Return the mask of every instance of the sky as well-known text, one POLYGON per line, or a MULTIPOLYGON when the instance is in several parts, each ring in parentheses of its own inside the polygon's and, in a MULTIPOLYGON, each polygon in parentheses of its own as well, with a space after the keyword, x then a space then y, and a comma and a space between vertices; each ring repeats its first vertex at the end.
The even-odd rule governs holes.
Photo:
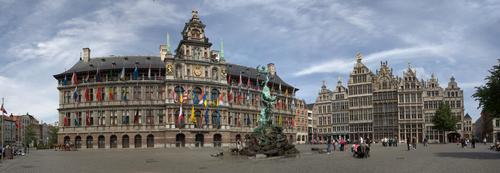
POLYGON ((5 98, 5 107, 9 113, 20 114, 28 113, 45 122, 52 123, 58 120, 58 99, 57 82, 52 76, 70 68, 78 61, 83 47, 91 47, 93 57, 115 55, 159 55, 159 45, 166 43, 166 34, 170 34, 172 47, 178 44, 184 24, 189 20, 193 9, 198 10, 202 21, 206 24, 206 34, 213 44, 212 49, 218 49, 223 40, 226 60, 232 63, 253 67, 271 62, 275 63, 278 74, 289 83, 299 88, 297 95, 308 103, 314 102, 324 79, 330 89, 334 88, 339 77, 345 85, 355 62, 356 51, 364 55, 363 61, 373 72, 380 67, 380 61, 388 61, 389 66, 394 69, 395 75, 402 76, 409 63, 416 71, 419 79, 428 80, 433 72, 438 79, 441 87, 445 88, 451 76, 455 77, 458 84, 464 91, 465 111, 475 119, 479 117, 478 103, 471 97, 476 87, 484 84, 484 78, 500 56, 500 2, 492 0, 478 1, 437 1, 433 0, 411 1, 397 0, 392 1, 278 0, 218 0, 202 1, 198 0, 176 1, 161 0, 115 1, 99 0, 77 1, 64 0, 34 1, 0 0, 0 96, 5 98))

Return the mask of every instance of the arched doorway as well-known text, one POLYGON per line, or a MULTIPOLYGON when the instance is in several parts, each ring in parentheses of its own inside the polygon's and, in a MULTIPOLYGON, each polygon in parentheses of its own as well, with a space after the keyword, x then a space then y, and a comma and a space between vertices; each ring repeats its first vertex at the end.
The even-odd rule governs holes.
POLYGON ((134 147, 137 148, 141 148, 142 146, 142 139, 141 135, 137 134, 134 139, 134 147))
POLYGON ((181 133, 179 134, 177 134, 176 137, 176 147, 184 147, 185 145, 185 135, 181 133))
POLYGON ((93 137, 91 136, 87 136, 86 141, 86 148, 93 148, 93 137))
POLYGON ((81 140, 82 140, 80 136, 77 136, 75 139, 75 147, 77 148, 81 148, 81 140))
POLYGON ((147 137, 147 147, 149 148, 153 148, 154 146, 155 141, 154 140, 154 136, 151 134, 150 133, 147 137))
POLYGON ((116 135, 112 135, 111 137, 110 135, 110 148, 117 148, 117 136, 116 135))
POLYGON ((129 148, 129 136, 127 135, 123 135, 122 138, 122 148, 129 148))
POLYGON ((105 148, 105 137, 102 135, 101 134, 98 138, 98 148, 105 148))
POLYGON ((65 136, 64 139, 63 143, 64 141, 64 145, 71 143, 70 142, 70 137, 69 136, 65 136))
POLYGON ((213 139, 214 147, 221 147, 222 139, 222 138, 221 134, 214 134, 213 139))
POLYGON ((195 147, 203 147, 204 143, 204 135, 202 134, 196 134, 195 139, 195 147))
POLYGON ((294 138, 293 135, 289 135, 289 143, 293 143, 294 142, 294 138))

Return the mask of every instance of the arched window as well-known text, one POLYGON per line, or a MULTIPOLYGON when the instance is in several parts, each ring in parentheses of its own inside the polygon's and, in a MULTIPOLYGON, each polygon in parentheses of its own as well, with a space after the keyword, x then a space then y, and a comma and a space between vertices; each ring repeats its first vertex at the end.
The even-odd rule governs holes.
POLYGON ((65 145, 69 145, 70 141, 70 137, 69 136, 65 136, 64 139, 64 141, 63 141, 65 145))

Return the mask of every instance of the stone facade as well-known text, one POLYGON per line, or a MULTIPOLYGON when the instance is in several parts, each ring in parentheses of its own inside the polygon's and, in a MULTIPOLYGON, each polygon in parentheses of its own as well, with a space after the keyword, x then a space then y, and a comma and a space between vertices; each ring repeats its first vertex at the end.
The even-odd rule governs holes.
MULTIPOLYGON (((384 138, 397 138, 400 142, 404 142, 408 139, 414 139, 421 143, 426 138, 431 142, 452 142, 461 137, 471 137, 471 128, 470 120, 464 119, 463 92, 458 86, 453 76, 450 80, 446 89, 441 88, 434 74, 426 81, 417 79, 416 71, 410 65, 404 72, 402 77, 396 77, 387 62, 381 62, 380 67, 374 75, 362 62, 362 56, 358 53, 356 56, 356 62, 348 80, 348 88, 345 92, 347 96, 348 104, 348 122, 349 138, 355 140, 361 137, 366 138, 371 138, 377 141, 384 138), (458 121, 456 131, 443 133, 433 129, 432 119, 440 103, 446 103, 450 106, 452 114, 458 121)), ((328 89, 324 83, 314 106, 314 116, 318 116, 319 120, 318 128, 321 139, 325 139, 329 136, 338 136, 339 133, 336 131, 338 112, 343 112, 345 108, 337 106, 340 82, 334 92, 328 89), (332 117, 333 124, 328 120, 332 117), (330 104, 334 106, 329 110, 330 104), (329 131, 332 126, 333 130, 329 131)))
MULTIPOLYGON (((258 115, 260 111, 260 83, 263 79, 255 69, 226 62, 221 43, 221 50, 212 50, 212 45, 205 33, 205 25, 201 22, 197 11, 193 11, 191 19, 186 23, 182 33, 182 38, 173 54, 170 50, 170 44, 160 45, 160 56, 120 56, 91 58, 90 49, 85 47, 82 59, 70 69, 54 76, 58 80, 59 100, 59 131, 58 136, 60 143, 70 143, 82 148, 125 148, 218 146, 229 146, 235 144, 237 139, 243 140, 245 135, 252 132, 258 125, 258 115)), ((273 120, 282 127, 292 143, 296 137, 295 123, 297 112, 292 103, 297 103, 301 100, 294 98, 297 89, 283 81, 278 75, 270 83, 271 92, 277 99, 273 120)))

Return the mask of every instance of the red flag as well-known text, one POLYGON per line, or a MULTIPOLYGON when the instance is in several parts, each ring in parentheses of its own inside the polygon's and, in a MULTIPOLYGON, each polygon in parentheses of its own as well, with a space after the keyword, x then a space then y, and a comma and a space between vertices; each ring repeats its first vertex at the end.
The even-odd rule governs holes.
POLYGON ((227 83, 231 86, 231 75, 228 75, 228 79, 227 83))
POLYGON ((78 81, 77 80, 77 76, 75 72, 73 72, 72 79, 72 85, 77 85, 78 81))
POLYGON ((233 101, 233 94, 232 90, 230 90, 228 96, 228 103, 232 103, 233 101))
POLYGON ((86 126, 90 126, 90 113, 88 110, 86 113, 86 126))
POLYGON ((138 123, 139 119, 139 110, 136 110, 136 114, 134 116, 134 124, 138 124, 139 122, 138 123))
MULTIPOLYGON (((66 116, 64 116, 64 126, 68 126, 68 121, 66 116)), ((16 123, 16 128, 19 128, 19 126, 17 122, 16 123)))
POLYGON ((0 108, 0 111, 5 114, 8 114, 5 108, 4 107, 3 102, 0 108))
POLYGON ((102 100, 102 96, 100 87, 97 87, 97 91, 96 95, 97 101, 101 101, 102 100))
POLYGON ((112 101, 113 99, 113 89, 111 86, 108 91, 109 99, 109 101, 112 101))
POLYGON ((85 99, 87 102, 91 100, 90 99, 89 88, 87 87, 84 92, 84 95, 85 99))

